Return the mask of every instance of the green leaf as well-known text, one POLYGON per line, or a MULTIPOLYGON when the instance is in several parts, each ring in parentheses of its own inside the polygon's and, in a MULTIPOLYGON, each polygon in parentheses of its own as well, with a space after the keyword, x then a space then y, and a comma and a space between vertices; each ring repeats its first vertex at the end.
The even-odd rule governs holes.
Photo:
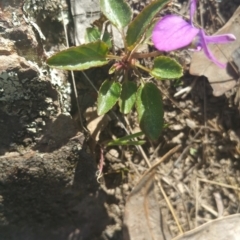
POLYGON ((160 79, 173 79, 180 78, 183 74, 183 70, 180 64, 173 59, 168 57, 162 56, 158 57, 157 56, 154 60, 154 65, 152 71, 149 73, 153 76, 160 79))
POLYGON ((163 111, 162 98, 161 93, 155 84, 151 83, 147 83, 145 84, 140 86, 137 93, 136 108, 137 108, 138 116, 139 123, 142 130, 151 140, 156 140, 159 136, 162 130, 163 126, 163 111))
POLYGON ((109 33, 105 31, 101 40, 100 38, 101 38, 101 34, 100 30, 96 27, 91 27, 86 29, 85 38, 85 42, 87 43, 94 42, 100 40, 104 41, 103 42, 107 44, 108 48, 111 48, 112 47, 110 34, 109 33))
POLYGON ((131 110, 133 106, 135 103, 136 99, 137 85, 135 82, 131 81, 125 81, 122 85, 122 90, 121 95, 119 100, 120 112, 122 112, 124 114, 128 114, 131 110))
POLYGON ((150 39, 151 39, 153 29, 158 21, 160 20, 158 19, 154 19, 149 25, 145 33, 145 37, 143 43, 147 43, 151 45, 153 45, 153 44, 150 39))
POLYGON ((131 23, 128 28, 126 37, 126 41, 128 46, 130 50, 132 50, 136 44, 140 41, 143 35, 146 31, 147 30, 149 25, 154 18, 157 13, 170 1, 168 0, 156 0, 158 1, 154 1, 146 7, 143 10, 131 23))
POLYGON ((100 115, 104 114, 110 110, 115 104, 120 96, 121 92, 121 87, 120 83, 113 81, 105 80, 107 81, 104 81, 100 88, 98 96, 97 105, 98 105, 97 108, 98 115, 100 115))
POLYGON ((114 63, 110 68, 108 72, 109 75, 110 73, 110 75, 114 73, 117 69, 116 63, 115 65, 114 63))
POLYGON ((192 156, 195 156, 197 152, 198 151, 194 148, 190 148, 189 151, 192 156))
POLYGON ((99 41, 95 42, 86 44, 76 47, 72 47, 62 51, 54 55, 47 60, 47 64, 51 67, 52 67, 64 70, 84 70, 88 69, 92 67, 102 66, 108 63, 106 59, 107 53, 108 53, 108 49, 107 45, 103 42, 102 41, 99 41))
POLYGON ((123 137, 118 139, 113 140, 109 142, 108 142, 107 146, 122 145, 141 145, 145 143, 147 141, 143 140, 137 140, 139 141, 133 140, 131 140, 137 137, 141 136, 145 133, 141 132, 139 132, 137 133, 126 136, 123 137))
POLYGON ((119 30, 123 28, 129 24, 132 18, 132 13, 131 9, 127 3, 123 0, 100 0, 100 7, 104 15, 109 19, 112 24, 116 26, 119 30))

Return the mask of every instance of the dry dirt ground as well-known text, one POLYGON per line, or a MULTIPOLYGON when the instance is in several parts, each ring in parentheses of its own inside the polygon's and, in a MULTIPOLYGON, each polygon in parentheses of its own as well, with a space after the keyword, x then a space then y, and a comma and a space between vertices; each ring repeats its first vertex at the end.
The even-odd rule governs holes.
MULTIPOLYGON (((66 41, 63 25, 60 5, 63 6, 63 15, 70 20, 71 4, 58 0, 52 1, 10 0, 0 2, 0 226, 0 240, 57 240, 104 239, 119 240, 123 239, 123 222, 125 207, 130 193, 147 169, 175 147, 180 147, 161 162, 152 181, 161 182, 162 189, 156 183, 155 190, 159 205, 154 208, 164 208, 164 220, 171 236, 177 236, 181 230, 186 231, 218 217, 239 213, 240 207, 240 194, 237 188, 240 184, 240 121, 238 92, 239 85, 219 97, 214 97, 208 80, 204 77, 195 78, 188 73, 192 53, 186 50, 174 53, 174 57, 183 64, 185 74, 179 81, 166 81, 157 83, 163 94, 166 127, 158 141, 152 142, 148 141, 142 146, 142 150, 133 146, 125 147, 99 148, 100 144, 107 140, 126 135, 122 123, 129 129, 138 130, 135 112, 124 119, 115 108, 115 115, 110 114, 98 124, 94 112, 94 106, 97 94, 81 72, 75 74, 80 106, 83 119, 87 125, 93 117, 93 125, 99 125, 94 136, 99 139, 97 143, 86 138, 80 129, 76 101, 73 93, 70 74, 48 68, 45 63, 46 57, 66 47, 66 41), (101 156, 104 157, 103 177, 97 182, 96 174, 101 156), (169 206, 163 198, 164 191, 176 214, 176 220, 172 215, 169 206), (188 86, 192 87, 189 93, 175 97, 176 93, 188 86)), ((239 0, 231 1, 202 0, 198 10, 198 20, 204 19, 204 27, 212 34, 229 19, 240 4, 239 0)), ((85 73, 98 89, 107 74, 107 68, 89 70, 85 73)), ((187 15, 187 1, 179 0, 163 12, 176 12, 187 15)), ((73 17, 67 28, 70 44, 74 44, 76 37, 74 26, 77 20, 73 17)), ((133 1, 129 1, 135 15, 146 5, 148 1, 133 1)), ((128 214, 137 214, 137 211, 132 211, 128 214)), ((152 64, 149 59, 145 64, 152 64)), ((142 193, 141 198, 148 198, 142 193)))

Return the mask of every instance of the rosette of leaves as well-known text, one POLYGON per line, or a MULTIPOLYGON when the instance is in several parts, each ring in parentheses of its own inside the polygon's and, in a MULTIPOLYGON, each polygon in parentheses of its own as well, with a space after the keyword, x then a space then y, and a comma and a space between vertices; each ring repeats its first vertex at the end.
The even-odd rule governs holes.
POLYGON ((139 124, 144 134, 152 140, 156 140, 161 133, 163 126, 163 107, 161 93, 155 83, 142 81, 141 72, 143 69, 151 76, 158 80, 169 79, 175 79, 182 76, 182 67, 173 59, 163 56, 159 56, 155 58, 153 68, 149 69, 141 65, 137 59, 145 57, 139 53, 135 53, 138 46, 149 39, 157 13, 168 4, 169 0, 159 0, 151 2, 138 16, 132 19, 132 11, 128 4, 123 0, 100 0, 100 7, 107 20, 103 25, 102 29, 97 26, 87 29, 85 38, 87 43, 76 47, 71 47, 54 55, 47 60, 47 64, 51 67, 67 70, 82 71, 90 68, 103 66, 111 62, 113 64, 109 71, 109 78, 104 81, 99 90, 97 103, 99 115, 105 114, 114 107, 118 103, 120 111, 124 114, 128 114, 135 105, 137 110, 139 124), (119 55, 114 55, 113 46, 110 35, 105 25, 110 22, 119 32, 123 38, 124 48, 119 55), (138 81, 131 79, 133 71, 135 76, 138 76, 138 81))

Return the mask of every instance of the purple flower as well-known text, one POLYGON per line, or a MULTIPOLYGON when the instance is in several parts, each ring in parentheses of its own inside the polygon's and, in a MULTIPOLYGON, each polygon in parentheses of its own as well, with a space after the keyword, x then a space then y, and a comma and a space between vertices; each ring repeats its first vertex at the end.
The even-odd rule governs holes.
POLYGON ((174 15, 168 15, 164 17, 159 21, 156 24, 153 30, 152 36, 152 40, 154 45, 158 50, 162 51, 166 51, 166 52, 178 49, 186 46, 192 43, 195 38, 196 38, 195 46, 196 50, 203 50, 208 59, 209 59, 217 65, 222 68, 226 67, 226 64, 220 63, 213 55, 208 48, 208 44, 213 43, 227 43, 236 40, 236 38, 233 34, 229 34, 208 36, 205 33, 203 29, 196 28, 193 24, 193 19, 194 13, 196 9, 197 0, 190 0, 190 23, 186 21, 182 18, 178 16, 174 15))

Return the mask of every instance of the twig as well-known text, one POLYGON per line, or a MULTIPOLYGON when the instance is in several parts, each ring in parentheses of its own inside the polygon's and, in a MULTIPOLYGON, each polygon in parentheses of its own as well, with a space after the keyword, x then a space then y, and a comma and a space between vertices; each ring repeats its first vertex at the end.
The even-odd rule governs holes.
POLYGON ((209 206, 207 204, 201 203, 201 206, 206 210, 216 217, 218 217, 218 213, 209 206))
MULTIPOLYGON (((77 90, 76 85, 75 77, 73 71, 69 71, 71 72, 72 81, 73 85, 74 93, 76 99, 78 112, 78 115, 81 127, 84 131, 88 133, 89 132, 84 126, 82 117, 79 103, 79 98, 77 90)), ((64 16, 62 10, 61 11, 61 15, 63 23, 64 30, 66 42, 67 47, 69 47, 69 43, 67 35, 67 31, 66 26, 64 20, 64 16)))
MULTIPOLYGON (((199 198, 198 192, 199 194, 199 188, 200 184, 199 183, 200 181, 203 182, 207 183, 212 184, 218 185, 223 187, 232 189, 236 190, 240 192, 240 188, 226 184, 213 181, 205 179, 197 178, 196 181, 195 196, 196 200, 195 215, 195 227, 199 226, 197 224, 197 215, 199 207, 198 196, 199 198)), ((201 204, 202 207, 206 207, 205 205, 201 204)))
POLYGON ((223 203, 222 198, 219 192, 215 192, 213 195, 215 200, 218 211, 218 217, 224 216, 223 215, 224 210, 224 206, 223 203))
POLYGON ((145 175, 149 174, 152 171, 157 167, 159 166, 159 164, 166 160, 176 152, 180 149, 180 147, 182 146, 178 145, 176 146, 167 152, 164 156, 157 160, 155 164, 150 167, 144 174, 145 175))
POLYGON ((90 79, 84 71, 82 71, 83 74, 87 80, 94 90, 98 93, 98 90, 97 89, 90 79))
POLYGON ((206 143, 208 142, 208 138, 206 129, 207 125, 207 105, 206 90, 206 80, 204 80, 204 128, 205 126, 204 135, 204 140, 202 146, 203 144, 202 152, 203 150, 203 161, 206 162, 205 154, 206 152, 206 143))
POLYGON ((161 163, 167 159, 181 148, 181 145, 178 145, 176 146, 167 152, 164 156, 157 160, 155 164, 151 166, 151 168, 155 168, 156 167, 161 163))
POLYGON ((203 10, 203 5, 201 1, 200 4, 200 15, 201 27, 204 28, 205 24, 204 23, 203 10))
POLYGON ((173 188, 174 188, 176 192, 180 195, 182 202, 187 218, 188 229, 191 230, 190 219, 189 212, 188 212, 186 204, 183 198, 183 195, 182 194, 177 187, 176 184, 172 183, 169 182, 171 181, 166 180, 166 177, 162 177, 162 180, 167 184, 173 188))
POLYGON ((227 188, 233 189, 239 191, 240 191, 240 188, 226 184, 213 181, 205 179, 197 178, 198 180, 204 182, 217 185, 227 188))
POLYGON ((101 146, 100 147, 100 156, 99 169, 96 173, 97 177, 97 182, 100 182, 99 179, 100 181, 100 178, 104 175, 102 174, 104 162, 103 150, 101 146))
POLYGON ((199 207, 198 200, 199 186, 199 180, 198 177, 196 181, 195 196, 195 202, 196 200, 195 207, 195 229, 198 225, 197 221, 198 217, 198 211, 199 207))
POLYGON ((194 78, 194 79, 190 86, 188 86, 180 90, 174 94, 174 97, 177 97, 184 94, 184 96, 182 98, 184 97, 191 92, 195 85, 197 81, 198 77, 194 78))
POLYGON ((162 187, 161 183, 156 177, 154 178, 158 181, 158 185, 160 189, 163 196, 164 196, 165 200, 166 201, 169 208, 176 223, 181 234, 183 234, 183 232, 182 228, 180 224, 173 208, 163 188, 162 187))
POLYGON ((152 159, 156 157, 156 154, 162 145, 162 143, 159 143, 157 147, 155 149, 150 158, 150 161, 154 160, 152 159))
MULTIPOLYGON (((140 145, 137 146, 136 144, 135 146, 142 155, 148 166, 149 167, 151 167, 151 164, 143 149, 140 145)), ((127 131, 128 135, 133 134, 133 132, 130 126, 130 124, 126 116, 124 116, 124 120, 125 120, 130 130, 130 133, 129 132, 126 128, 125 131, 127 131)))

